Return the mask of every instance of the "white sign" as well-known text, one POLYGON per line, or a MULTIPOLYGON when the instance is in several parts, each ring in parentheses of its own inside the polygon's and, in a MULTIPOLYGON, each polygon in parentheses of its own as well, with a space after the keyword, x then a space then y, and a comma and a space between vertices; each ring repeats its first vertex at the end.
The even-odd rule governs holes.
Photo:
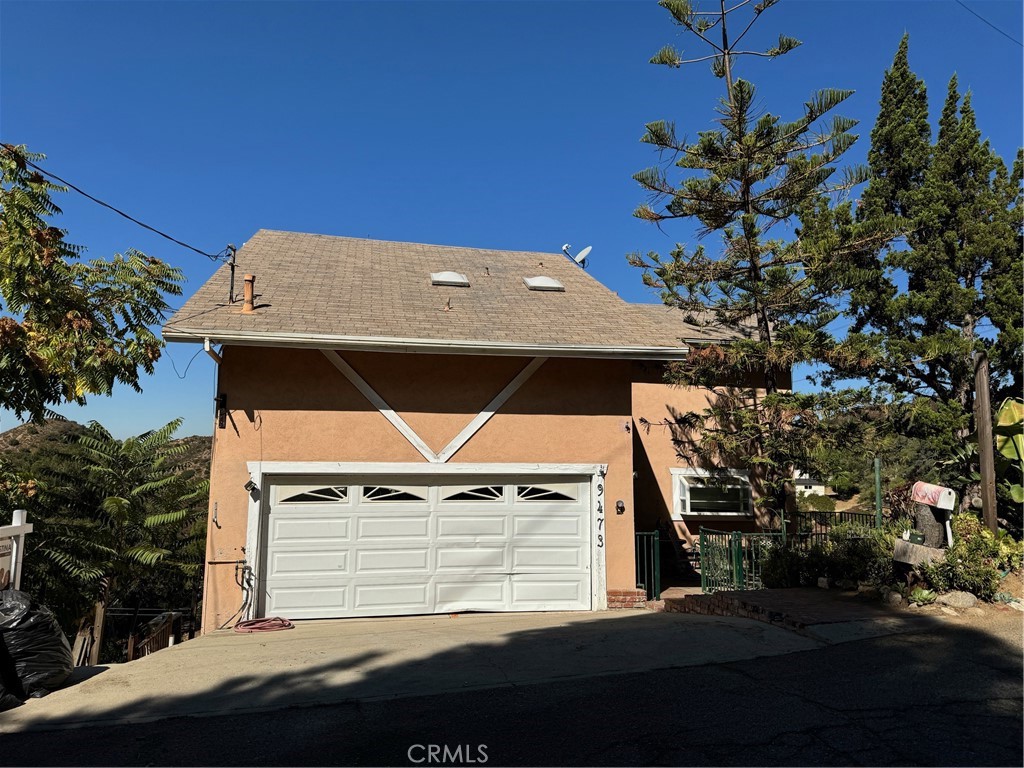
POLYGON ((21 568, 24 550, 24 536, 33 531, 33 526, 25 522, 27 518, 27 512, 23 510, 14 510, 12 517, 12 524, 8 526, 0 526, 0 590, 12 587, 16 590, 20 588, 21 568))
POLYGON ((0 589, 7 589, 12 580, 13 560, 13 539, 0 539, 0 589))

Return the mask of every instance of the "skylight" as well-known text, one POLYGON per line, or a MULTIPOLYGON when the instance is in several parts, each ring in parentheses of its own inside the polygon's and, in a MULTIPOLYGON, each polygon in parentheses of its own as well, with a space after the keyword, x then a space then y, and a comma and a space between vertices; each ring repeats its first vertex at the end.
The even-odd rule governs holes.
POLYGON ((431 273, 431 285, 444 286, 469 287, 470 283, 466 275, 453 271, 441 271, 443 272, 431 273))
POLYGON ((529 290, 536 291, 550 291, 565 292, 565 287, 561 282, 553 278, 546 276, 536 276, 534 277, 524 277, 523 280, 529 290))

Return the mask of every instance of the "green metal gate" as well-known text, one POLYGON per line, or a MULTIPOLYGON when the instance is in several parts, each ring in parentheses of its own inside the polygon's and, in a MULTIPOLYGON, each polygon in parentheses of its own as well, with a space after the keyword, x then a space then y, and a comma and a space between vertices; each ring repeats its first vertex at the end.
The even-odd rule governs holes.
POLYGON ((784 545, 785 533, 751 533, 718 531, 701 527, 699 532, 701 581, 702 592, 707 593, 728 590, 746 590, 763 588, 761 573, 763 563, 771 549, 784 545))
POLYGON ((648 600, 658 600, 661 592, 660 573, 660 531, 651 532, 635 532, 635 541, 636 583, 638 589, 645 589, 648 600))

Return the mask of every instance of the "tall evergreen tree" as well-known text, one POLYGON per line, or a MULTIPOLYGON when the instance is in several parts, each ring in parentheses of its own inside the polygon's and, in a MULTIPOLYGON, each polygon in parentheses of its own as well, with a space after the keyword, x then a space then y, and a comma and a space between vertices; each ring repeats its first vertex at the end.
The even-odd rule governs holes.
POLYGON ((971 431, 974 394, 974 351, 985 350, 992 359, 996 401, 1009 394, 1019 394, 1021 386, 1021 155, 1011 172, 981 137, 969 92, 961 99, 955 75, 950 81, 935 144, 922 153, 927 133, 923 83, 909 70, 905 37, 883 82, 880 112, 872 136, 873 145, 869 158, 871 177, 859 214, 863 222, 895 215, 904 240, 896 245, 871 254, 859 264, 872 277, 851 293, 850 312, 855 321, 835 360, 833 378, 858 377, 889 388, 895 397, 911 399, 942 415, 935 426, 962 439, 971 431))
POLYGON ((872 218, 887 215, 905 218, 909 215, 911 204, 909 197, 922 183, 929 163, 931 134, 925 83, 912 72, 909 65, 909 34, 903 35, 891 68, 884 74, 880 104, 880 115, 885 115, 887 119, 877 121, 870 135, 871 145, 868 154, 871 183, 862 196, 861 217, 872 218))
POLYGON ((737 61, 745 56, 776 58, 798 47, 799 41, 783 35, 768 50, 743 50, 739 46, 759 17, 777 1, 765 0, 755 5, 715 3, 715 11, 699 11, 686 0, 660 0, 674 22, 711 49, 710 55, 687 59, 673 47, 665 46, 650 62, 675 68, 706 60, 725 86, 716 126, 700 131, 695 142, 678 137, 673 122, 650 122, 642 139, 670 158, 667 163, 638 172, 633 178, 651 195, 651 202, 636 209, 636 217, 659 224, 679 218, 697 221, 701 238, 716 232, 721 238, 720 249, 678 244, 667 257, 654 253, 629 255, 630 263, 644 270, 645 283, 660 290, 663 301, 682 310, 691 323, 733 327, 747 337, 728 345, 692 344, 690 357, 669 370, 672 381, 701 386, 732 385, 706 413, 683 416, 678 424, 702 459, 727 456, 752 471, 762 513, 780 512, 793 492, 789 483, 794 466, 807 469, 823 399, 789 392, 789 369, 796 363, 821 359, 833 343, 826 326, 838 316, 833 301, 844 277, 835 265, 853 262, 850 255, 878 245, 888 234, 854 221, 849 202, 832 208, 828 198, 866 180, 866 168, 836 174, 836 162, 857 139, 850 131, 857 121, 832 114, 853 92, 828 88, 811 96, 796 119, 789 122, 761 110, 753 84, 737 76, 737 61), (808 237, 792 236, 785 226, 804 223, 808 237), (730 25, 735 13, 749 14, 736 35, 730 25))

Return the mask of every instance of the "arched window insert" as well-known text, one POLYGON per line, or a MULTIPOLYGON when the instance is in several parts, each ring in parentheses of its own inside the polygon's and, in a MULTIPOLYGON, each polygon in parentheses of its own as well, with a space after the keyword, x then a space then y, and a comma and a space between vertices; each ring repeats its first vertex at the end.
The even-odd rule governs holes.
POLYGON ((403 487, 365 486, 363 490, 362 497, 363 501, 393 502, 412 501, 426 501, 425 490, 417 486, 403 487))
MULTIPOLYGON (((326 503, 342 501, 346 501, 348 497, 348 491, 347 487, 341 486, 332 486, 330 487, 311 487, 304 489, 297 493, 280 499, 280 503, 326 503)), ((286 492, 294 491, 296 489, 289 489, 286 492)))
POLYGON ((504 490, 502 486, 457 486, 443 489, 443 501, 499 501, 503 499, 504 495, 504 490))
POLYGON ((544 486, 517 486, 517 500, 522 501, 576 501, 577 484, 551 484, 544 486))

